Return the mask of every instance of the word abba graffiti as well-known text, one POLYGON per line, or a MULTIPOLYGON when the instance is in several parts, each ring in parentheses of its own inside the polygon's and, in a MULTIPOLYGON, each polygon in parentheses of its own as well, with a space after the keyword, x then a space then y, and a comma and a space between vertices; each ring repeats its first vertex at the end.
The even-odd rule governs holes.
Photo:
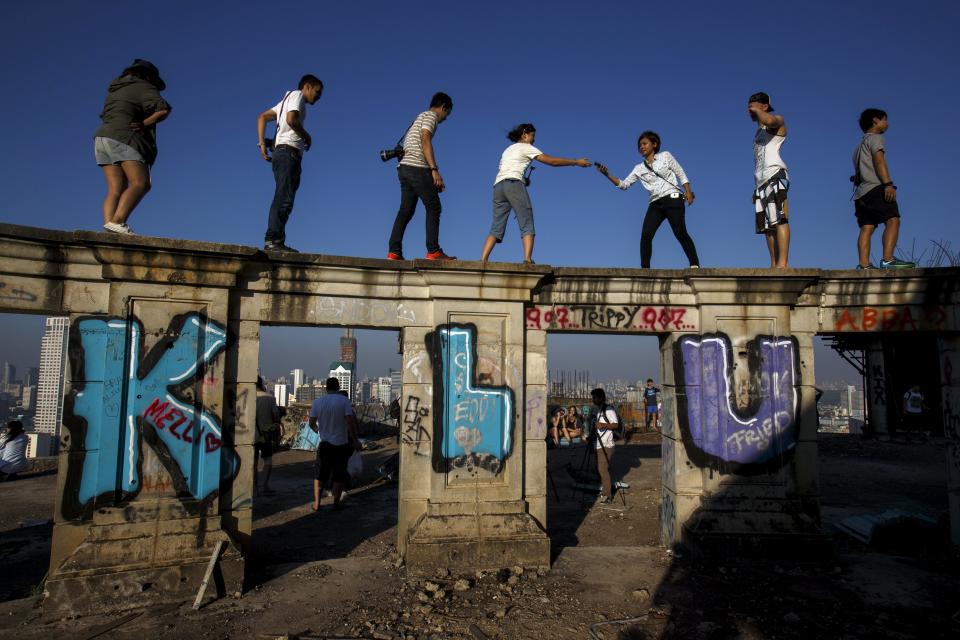
POLYGON ((696 319, 697 310, 693 308, 633 305, 571 305, 567 306, 531 306, 526 311, 526 326, 531 329, 546 330, 642 331, 648 332, 697 330, 698 326, 696 319))
POLYGON ((476 383, 476 350, 477 330, 474 324, 448 324, 439 326, 426 336, 426 345, 433 364, 434 378, 434 406, 439 408, 434 417, 433 464, 435 472, 446 472, 447 464, 472 471, 478 467, 497 475, 512 450, 512 432, 514 420, 514 398, 512 389, 506 386, 489 386, 476 383))
POLYGON ((408 396, 404 411, 403 428, 402 441, 406 444, 411 444, 415 446, 414 450, 414 454, 427 455, 426 451, 429 447, 430 439, 429 433, 422 423, 423 418, 429 415, 429 408, 420 406, 420 398, 415 396, 408 396))
POLYGON ((795 446, 798 413, 800 373, 796 340, 761 336, 747 343, 748 385, 748 405, 742 410, 737 407, 734 384, 734 361, 730 341, 724 333, 700 336, 685 336, 676 343, 674 357, 678 383, 676 395, 677 413, 683 441, 689 457, 696 465, 714 467, 725 473, 752 474, 768 472, 779 468, 795 446))
POLYGON ((947 313, 943 306, 920 307, 916 306, 899 306, 895 307, 877 307, 845 308, 837 313, 834 330, 840 332, 898 331, 943 330, 947 323, 947 313))
POLYGON ((130 498, 142 489, 141 438, 146 440, 171 476, 178 493, 202 501, 216 494, 222 477, 234 477, 239 465, 233 451, 223 448, 221 424, 201 405, 203 368, 226 347, 226 331, 200 314, 192 312, 173 318, 165 336, 141 359, 143 328, 138 320, 82 318, 71 326, 70 344, 73 390, 65 402, 65 422, 74 438, 83 440, 82 466, 72 462, 68 470, 68 491, 76 491, 75 502, 64 500, 65 510, 75 516, 89 512, 102 496, 109 500, 130 498))

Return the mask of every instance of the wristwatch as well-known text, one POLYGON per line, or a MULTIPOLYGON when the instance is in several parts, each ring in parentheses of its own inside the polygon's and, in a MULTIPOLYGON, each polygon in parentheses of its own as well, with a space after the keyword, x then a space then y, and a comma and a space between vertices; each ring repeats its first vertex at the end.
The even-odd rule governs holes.
POLYGON ((430 167, 431 172, 434 171, 439 171, 438 166, 433 166, 435 167, 430 167))

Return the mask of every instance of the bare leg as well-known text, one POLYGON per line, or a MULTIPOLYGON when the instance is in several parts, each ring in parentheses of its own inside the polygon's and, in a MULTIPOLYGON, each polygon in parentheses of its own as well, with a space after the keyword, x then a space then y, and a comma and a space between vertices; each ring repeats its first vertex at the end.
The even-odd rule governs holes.
POLYGON ((320 481, 315 479, 314 482, 314 495, 313 510, 315 511, 319 510, 320 506, 321 492, 321 485, 320 481))
POLYGON ((532 252, 533 252, 535 236, 532 234, 522 236, 522 240, 524 252, 524 262, 532 262, 532 252))
POLYGON ((104 165, 102 167, 107 184, 107 192, 103 204, 103 208, 104 224, 111 222, 114 216, 122 193, 127 186, 126 178, 121 167, 116 165, 104 165))
POLYGON ((770 268, 776 268, 776 249, 775 238, 774 233, 776 232, 772 229, 766 231, 765 235, 771 262, 770 268))
MULTIPOLYGON (((859 266, 866 267, 870 261, 870 252, 872 235, 875 229, 875 225, 864 225, 860 227, 858 239, 858 250, 859 266)), ((884 234, 886 236, 886 228, 884 234)))
POLYGON ((486 239, 482 250, 481 261, 486 262, 490 254, 495 246, 497 242, 495 237, 489 234, 486 239))
POLYGON ((150 174, 147 166, 140 162, 134 161, 124 161, 121 166, 127 182, 127 187, 121 194, 112 222, 119 224, 125 224, 134 209, 151 188, 150 174))
POLYGON ((893 260, 894 256, 894 252, 898 239, 900 224, 900 217, 892 217, 885 222, 885 226, 883 234, 883 259, 887 261, 893 260))
POLYGON ((788 222, 784 222, 776 226, 775 231, 776 235, 777 255, 776 268, 788 268, 788 260, 790 237, 790 230, 788 222))
POLYGON ((339 506, 344 487, 343 483, 334 482, 332 487, 334 500, 333 505, 335 509, 339 506))

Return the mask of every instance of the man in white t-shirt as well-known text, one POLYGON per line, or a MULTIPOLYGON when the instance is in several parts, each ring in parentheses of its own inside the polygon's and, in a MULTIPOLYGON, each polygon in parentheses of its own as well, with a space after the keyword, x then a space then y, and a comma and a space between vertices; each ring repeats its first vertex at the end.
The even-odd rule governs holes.
POLYGON ((909 440, 914 433, 920 438, 924 437, 923 420, 923 413, 925 406, 924 397, 920 390, 919 385, 914 385, 904 394, 902 403, 903 415, 903 424, 906 438, 909 440))
POLYGON ((302 77, 298 85, 298 90, 287 92, 281 102, 260 114, 257 123, 260 154, 265 161, 271 162, 276 184, 274 197, 270 208, 264 249, 268 251, 296 251, 286 245, 285 225, 291 214, 297 189, 300 183, 302 154, 310 148, 313 139, 304 127, 306 116, 306 105, 316 103, 323 91, 323 82, 311 73, 302 77), (277 120, 277 127, 272 158, 269 153, 269 146, 264 136, 266 122, 277 120))
POLYGON ((612 501, 613 490, 610 469, 610 464, 614 450, 614 433, 619 427, 616 410, 606 402, 605 390, 598 388, 591 391, 592 402, 597 409, 595 427, 595 445, 597 460, 597 468, 601 479, 602 491, 599 499, 601 503, 608 503, 612 501))
POLYGON ((321 491, 328 481, 332 479, 333 505, 334 509, 338 509, 343 491, 349 479, 347 468, 349 459, 353 452, 361 449, 357 422, 349 398, 338 393, 340 386, 337 378, 331 376, 326 383, 327 394, 317 399, 312 403, 309 415, 309 427, 320 436, 315 467, 314 494, 313 510, 317 511, 320 506, 321 491))
POLYGON ((450 96, 439 91, 432 98, 428 110, 420 113, 407 130, 403 139, 403 155, 398 166, 398 177, 401 189, 401 203, 390 235, 387 260, 404 260, 402 242, 406 227, 414 215, 418 199, 422 201, 426 210, 426 260, 453 260, 457 258, 446 255, 439 245, 439 227, 441 208, 439 193, 444 191, 445 185, 437 164, 433 142, 437 128, 452 112, 453 104, 450 96))

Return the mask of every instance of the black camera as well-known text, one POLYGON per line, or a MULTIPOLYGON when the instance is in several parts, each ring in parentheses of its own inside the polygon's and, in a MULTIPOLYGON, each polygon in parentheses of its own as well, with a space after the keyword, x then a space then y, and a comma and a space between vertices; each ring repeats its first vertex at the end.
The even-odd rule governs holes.
POLYGON ((405 153, 402 145, 398 144, 397 146, 392 149, 386 150, 381 150, 379 153, 380 158, 384 163, 394 158, 396 158, 401 161, 405 153))

